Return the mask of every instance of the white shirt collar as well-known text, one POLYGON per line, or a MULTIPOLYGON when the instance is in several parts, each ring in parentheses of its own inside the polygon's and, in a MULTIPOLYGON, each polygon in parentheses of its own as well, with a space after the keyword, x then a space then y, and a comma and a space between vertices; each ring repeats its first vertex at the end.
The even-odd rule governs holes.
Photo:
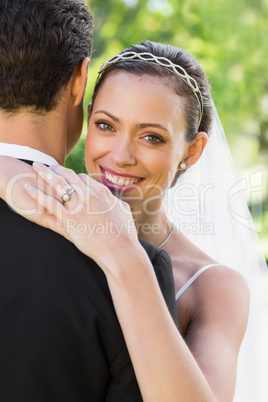
POLYGON ((18 159, 22 159, 32 161, 36 161, 49 165, 58 165, 58 163, 53 157, 35 149, 31 148, 27 146, 23 146, 15 144, 0 143, 0 155, 3 156, 10 156, 18 159))

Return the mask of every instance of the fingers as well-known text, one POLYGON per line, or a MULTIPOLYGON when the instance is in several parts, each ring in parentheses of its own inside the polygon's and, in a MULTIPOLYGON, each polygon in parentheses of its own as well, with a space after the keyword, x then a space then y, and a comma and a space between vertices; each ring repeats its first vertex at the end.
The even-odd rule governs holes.
POLYGON ((93 190, 99 193, 99 192, 103 191, 106 192, 112 196, 110 197, 114 197, 110 191, 104 184, 99 182, 94 178, 93 178, 88 175, 83 173, 79 173, 78 176, 83 183, 88 187, 93 190))
POLYGON ((103 183, 99 182, 88 175, 81 173, 77 175, 90 190, 91 190, 90 195, 91 199, 95 197, 97 198, 101 198, 103 202, 102 213, 106 213, 112 210, 115 206, 120 204, 121 210, 130 215, 131 211, 130 206, 125 201, 121 200, 114 195, 112 193, 103 183))
POLYGON ((88 175, 83 173, 79 173, 78 175, 81 180, 82 180, 85 185, 90 185, 93 179, 91 179, 88 175))
MULTIPOLYGON (((41 163, 34 163, 33 168, 46 184, 53 189, 53 194, 57 201, 63 204, 64 208, 61 212, 64 212, 63 217, 66 221, 66 215, 71 215, 80 214, 82 210, 86 211, 88 215, 94 215, 107 214, 113 210, 117 204, 123 203, 118 198, 114 196, 108 188, 103 184, 84 174, 77 175, 76 173, 59 165, 54 166, 49 168, 41 163)), ((53 213, 53 208, 57 207, 59 209, 57 204, 53 205, 53 197, 51 198, 46 198, 49 210, 53 213)), ((43 194, 41 198, 45 198, 43 194)), ((39 199, 38 202, 40 206, 39 199)))
POLYGON ((75 208, 80 200, 84 200, 84 184, 76 174, 71 170, 65 168, 59 165, 48 168, 48 167, 36 161, 33 165, 34 169, 37 173, 44 181, 47 184, 53 189, 53 193, 57 200, 65 204, 66 208, 71 209, 75 208))
POLYGON ((59 219, 62 215, 60 207, 61 208, 63 207, 61 203, 57 201, 52 197, 47 195, 36 187, 29 183, 26 183, 24 187, 33 200, 38 201, 38 211, 30 216, 29 218, 27 215, 27 218, 34 222, 38 224, 54 231, 63 236, 68 240, 70 240, 70 237, 62 223, 64 223, 59 219), (56 206, 56 202, 58 202, 57 209, 56 206))
POLYGON ((59 188, 61 192, 65 190, 71 184, 70 181, 70 177, 66 179, 64 176, 56 171, 56 167, 47 167, 47 166, 43 164, 38 162, 34 162, 33 164, 33 168, 37 173, 44 181, 44 182, 53 187, 56 189, 59 188))
POLYGON ((37 201, 38 205, 44 208, 49 213, 54 216, 60 221, 61 221, 62 217, 62 213, 61 211, 63 207, 62 203, 60 202, 52 196, 46 194, 40 189, 36 187, 29 183, 26 183, 24 187, 33 200, 37 201))

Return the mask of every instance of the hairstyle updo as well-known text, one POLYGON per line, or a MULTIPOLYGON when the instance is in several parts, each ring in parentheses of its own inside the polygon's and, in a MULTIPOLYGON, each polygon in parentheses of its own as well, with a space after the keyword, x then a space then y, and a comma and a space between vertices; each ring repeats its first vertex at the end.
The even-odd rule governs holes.
MULTIPOLYGON (((123 70, 132 74, 156 76, 165 78, 168 78, 168 85, 180 96, 184 99, 184 116, 186 124, 186 130, 185 137, 188 142, 192 142, 201 130, 209 134, 212 122, 212 101, 210 93, 210 86, 206 75, 197 61, 193 56, 184 49, 174 46, 146 40, 137 45, 133 45, 119 53, 122 54, 129 52, 142 53, 147 52, 158 57, 163 57, 169 60, 173 63, 182 67, 190 77, 194 78, 199 88, 203 102, 203 111, 201 120, 199 124, 201 110, 200 105, 196 96, 191 87, 179 76, 175 74, 168 68, 155 63, 141 60, 121 61, 107 65, 97 79, 92 99, 92 107, 100 87, 108 76, 116 71, 123 70)), ((177 179, 183 171, 179 170, 174 179, 172 185, 174 185, 177 179)))

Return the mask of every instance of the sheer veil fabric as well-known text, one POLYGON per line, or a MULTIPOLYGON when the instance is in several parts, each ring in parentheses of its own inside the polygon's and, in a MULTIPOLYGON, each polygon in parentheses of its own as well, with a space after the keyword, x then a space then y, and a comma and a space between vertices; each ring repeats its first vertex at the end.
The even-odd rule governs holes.
POLYGON ((168 191, 164 201, 165 208, 167 215, 180 231, 186 235, 192 242, 218 262, 239 271, 245 278, 249 284, 251 301, 248 328, 240 350, 238 365, 236 392, 234 402, 264 402, 268 400, 268 388, 267 384, 268 372, 268 310, 263 285, 263 279, 267 272, 265 260, 261 250, 259 240, 246 201, 245 190, 253 184, 244 179, 239 179, 221 122, 214 105, 214 115, 212 127, 207 145, 200 160, 180 177, 176 185, 168 191))

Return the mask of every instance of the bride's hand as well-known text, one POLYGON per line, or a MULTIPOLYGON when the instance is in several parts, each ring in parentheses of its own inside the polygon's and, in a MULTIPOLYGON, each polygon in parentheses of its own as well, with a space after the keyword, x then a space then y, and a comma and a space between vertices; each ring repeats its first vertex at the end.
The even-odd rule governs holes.
POLYGON ((38 205, 36 201, 26 193, 24 187, 27 182, 45 191, 50 191, 41 178, 37 176, 31 165, 9 156, 0 156, 0 197, 16 212, 29 220, 47 228, 51 228, 58 233, 68 238, 67 234, 58 221, 56 220, 54 215, 50 215, 47 210, 40 205, 38 205))
POLYGON ((140 246, 138 242, 137 234, 129 206, 124 202, 114 196, 107 187, 86 175, 82 174, 77 175, 76 173, 59 165, 48 168, 44 165, 39 163, 32 166, 38 175, 53 191, 53 195, 48 195, 34 185, 30 184, 25 187, 28 193, 39 205, 47 210, 63 227, 73 243, 85 254, 94 259, 105 270, 106 265, 111 265, 112 261, 119 252, 122 247, 132 249, 140 246), (70 195, 70 199, 65 203, 62 199, 62 194, 71 186, 75 191, 70 195))

